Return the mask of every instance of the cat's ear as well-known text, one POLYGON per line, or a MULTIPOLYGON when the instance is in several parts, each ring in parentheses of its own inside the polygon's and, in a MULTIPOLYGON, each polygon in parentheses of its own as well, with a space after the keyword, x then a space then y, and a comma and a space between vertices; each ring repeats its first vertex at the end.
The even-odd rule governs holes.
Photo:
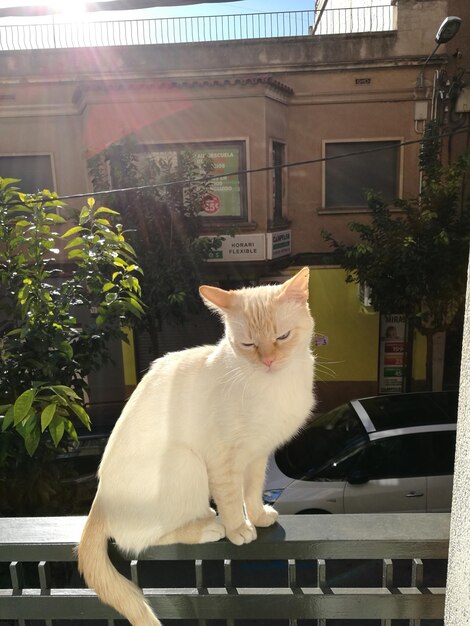
POLYGON ((279 297, 280 299, 285 300, 283 299, 291 300, 307 304, 309 295, 309 267, 305 267, 283 284, 281 290, 279 297))
POLYGON ((226 311, 233 307, 235 296, 233 291, 227 291, 216 287, 205 285, 199 286, 199 292, 205 303, 209 308, 224 311, 226 311))

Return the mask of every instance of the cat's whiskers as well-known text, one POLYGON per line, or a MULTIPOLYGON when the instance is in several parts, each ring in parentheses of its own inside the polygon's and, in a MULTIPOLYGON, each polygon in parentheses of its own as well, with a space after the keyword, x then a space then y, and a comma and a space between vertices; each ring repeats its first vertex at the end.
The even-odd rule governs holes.
POLYGON ((223 376, 219 379, 222 386, 227 386, 225 392, 228 396, 232 391, 233 387, 238 383, 243 381, 244 378, 247 378, 243 368, 237 366, 232 369, 225 372, 223 376))

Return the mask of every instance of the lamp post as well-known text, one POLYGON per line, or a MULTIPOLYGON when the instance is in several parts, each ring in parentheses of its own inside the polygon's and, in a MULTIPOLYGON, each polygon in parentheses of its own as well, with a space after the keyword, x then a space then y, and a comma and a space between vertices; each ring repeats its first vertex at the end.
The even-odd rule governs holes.
POLYGON ((441 45, 449 42, 457 33, 460 27, 462 20, 456 16, 448 16, 442 22, 435 36, 436 45, 433 51, 426 59, 421 69, 417 84, 417 88, 424 89, 424 72, 425 68, 436 52, 441 45))

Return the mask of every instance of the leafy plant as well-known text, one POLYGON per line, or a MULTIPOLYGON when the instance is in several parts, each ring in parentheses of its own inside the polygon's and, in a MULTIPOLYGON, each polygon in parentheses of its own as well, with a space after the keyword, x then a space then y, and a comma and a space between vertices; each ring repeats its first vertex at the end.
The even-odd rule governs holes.
POLYGON ((122 225, 110 222, 119 214, 106 207, 97 207, 91 198, 79 212, 72 210, 70 217, 73 224, 63 235, 56 229, 67 221, 57 210, 64 207, 55 194, 46 190, 36 195, 24 195, 16 185, 18 179, 0 179, 0 414, 4 415, 1 426, 0 451, 0 467, 17 467, 21 460, 18 455, 18 436, 22 439, 28 455, 50 456, 49 449, 58 447, 66 436, 77 442, 76 420, 89 429, 90 419, 84 407, 87 375, 98 369, 108 358, 108 343, 111 338, 122 337, 122 325, 131 323, 143 313, 134 250, 126 240, 122 225))
POLYGON ((437 332, 449 329, 464 303, 470 234, 470 205, 463 200, 465 177, 468 167, 468 157, 462 156, 451 165, 443 166, 439 161, 438 144, 434 139, 437 129, 433 125, 428 128, 421 152, 420 164, 423 175, 423 187, 419 198, 405 201, 397 200, 392 208, 387 206, 376 193, 370 192, 367 199, 371 214, 369 223, 352 222, 349 227, 351 231, 358 234, 360 240, 352 245, 337 241, 330 232, 324 232, 323 236, 334 248, 341 264, 346 269, 348 282, 365 283, 371 288, 371 300, 374 308, 383 313, 401 313, 406 315, 411 326, 427 338, 426 380, 429 389, 432 384, 433 338, 437 332))
POLYGON ((214 166, 208 157, 202 163, 198 163, 191 152, 180 152, 176 163, 162 158, 155 160, 152 155, 143 153, 134 138, 128 137, 124 141, 112 145, 88 162, 95 189, 107 189, 110 181, 114 188, 140 187, 160 183, 161 187, 150 189, 137 189, 112 196, 108 203, 120 212, 132 243, 137 251, 138 262, 144 273, 141 280, 142 298, 146 306, 145 310, 139 321, 140 328, 149 334, 154 355, 159 356, 158 334, 164 321, 179 323, 201 308, 201 303, 197 290, 205 272, 205 261, 222 243, 222 237, 204 237, 203 219, 200 214, 202 205, 211 188, 208 177, 214 166))

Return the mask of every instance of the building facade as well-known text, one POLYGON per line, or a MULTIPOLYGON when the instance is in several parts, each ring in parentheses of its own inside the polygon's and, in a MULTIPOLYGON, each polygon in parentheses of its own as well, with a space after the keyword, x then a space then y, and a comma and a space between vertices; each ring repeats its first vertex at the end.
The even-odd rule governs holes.
MULTIPOLYGON (((323 369, 318 387, 324 408, 349 397, 377 393, 379 375, 380 317, 362 302, 354 285, 345 285, 343 271, 333 266, 321 231, 331 231, 338 240, 351 240, 348 222, 367 220, 366 189, 379 190, 385 199, 416 197, 419 191, 418 142, 439 98, 438 72, 445 68, 451 81, 470 58, 468 27, 470 12, 466 0, 396 0, 379 15, 375 6, 362 26, 352 26, 353 14, 330 8, 329 21, 346 26, 349 32, 338 32, 338 27, 315 31, 314 15, 308 32, 298 35, 180 43, 155 43, 67 47, 59 42, 54 48, 0 51, 0 175, 22 178, 24 191, 52 187, 61 197, 94 191, 89 171, 90 158, 132 133, 151 156, 177 159, 181 149, 212 158, 218 178, 203 210, 206 234, 233 233, 224 242, 221 254, 208 264, 208 279, 226 285, 255 284, 282 280, 299 264, 312 266, 312 309, 317 321, 316 351, 323 369), (453 13, 465 20, 458 36, 423 63, 434 49, 434 36, 442 20, 453 13)), ((103 372, 92 385, 97 401, 126 396, 149 360, 144 339, 134 342, 140 355, 136 369, 131 366, 132 353, 115 348, 119 375, 103 372)), ((164 350, 214 338, 220 330, 203 319, 175 331, 167 328, 164 350)), ((469 119, 461 88, 454 126, 469 119)), ((414 378, 423 378, 422 343, 417 340, 414 378)), ((456 151, 466 138, 457 136, 450 147, 456 151)))

